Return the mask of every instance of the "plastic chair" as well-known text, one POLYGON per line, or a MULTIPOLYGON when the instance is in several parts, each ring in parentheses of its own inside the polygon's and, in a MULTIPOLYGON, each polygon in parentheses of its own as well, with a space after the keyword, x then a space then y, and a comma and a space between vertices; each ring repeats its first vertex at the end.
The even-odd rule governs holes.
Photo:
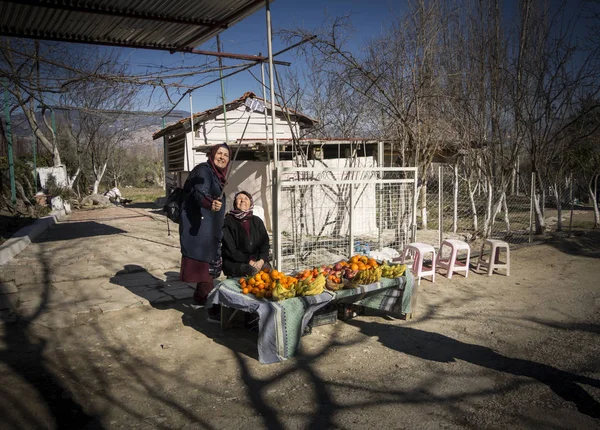
POLYGON ((502 269, 506 269, 506 276, 510 276, 510 251, 508 243, 504 241, 492 239, 487 239, 482 246, 481 252, 478 260, 477 271, 479 271, 480 267, 487 269, 487 275, 491 276, 494 270, 502 269), (505 249, 506 255, 506 262, 500 262, 500 253, 502 249, 505 249), (487 260, 484 257, 484 251, 488 246, 490 249, 490 253, 487 260))
POLYGON ((433 246, 423 243, 410 243, 404 248, 401 259, 401 264, 404 264, 409 252, 414 254, 413 271, 418 280, 418 285, 420 285, 421 278, 425 276, 431 276, 431 283, 435 282, 436 260, 436 252, 433 246), (431 269, 425 270, 423 264, 425 255, 432 254, 432 265, 431 269))
POLYGON ((448 279, 452 278, 453 273, 458 272, 464 272, 465 278, 468 277, 470 260, 470 246, 464 241, 453 239, 447 239, 442 242, 439 250, 436 264, 438 269, 442 268, 447 271, 446 275, 448 279), (465 250, 467 253, 466 262, 464 263, 457 261, 457 255, 459 250, 465 250), (444 246, 450 248, 450 255, 447 259, 443 257, 444 246))

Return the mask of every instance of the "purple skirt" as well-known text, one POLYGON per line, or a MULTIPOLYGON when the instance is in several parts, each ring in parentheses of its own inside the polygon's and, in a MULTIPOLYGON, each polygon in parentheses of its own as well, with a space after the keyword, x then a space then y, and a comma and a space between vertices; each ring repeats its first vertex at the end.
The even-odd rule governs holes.
POLYGON ((190 283, 211 282, 212 284, 212 277, 209 272, 210 264, 208 263, 196 260, 183 256, 182 257, 180 269, 180 275, 179 280, 182 282, 190 283))

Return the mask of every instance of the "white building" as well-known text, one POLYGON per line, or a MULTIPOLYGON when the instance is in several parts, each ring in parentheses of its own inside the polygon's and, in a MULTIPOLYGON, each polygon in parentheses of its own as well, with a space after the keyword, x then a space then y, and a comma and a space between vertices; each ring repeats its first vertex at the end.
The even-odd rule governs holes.
MULTIPOLYGON (((193 128, 188 117, 168 126, 153 135, 154 140, 162 137, 165 150, 165 158, 167 190, 177 186, 182 186, 193 167, 206 160, 206 153, 212 145, 226 141, 225 122, 226 117, 228 143, 231 149, 232 169, 226 188, 227 206, 231 208, 233 195, 240 190, 248 191, 254 197, 255 206, 263 207, 266 227, 271 230, 273 151, 270 128, 271 122, 270 103, 264 103, 267 109, 262 113, 249 110, 244 103, 248 98, 263 101, 252 93, 245 93, 242 97, 226 104, 226 115, 220 106, 193 115, 193 128)), ((279 150, 279 166, 282 171, 290 167, 375 167, 377 142, 356 139, 330 140, 301 138, 318 122, 303 114, 287 108, 289 122, 280 105, 276 105, 276 133, 279 150)), ((356 227, 357 231, 371 231, 375 227, 374 192, 361 192, 362 197, 357 208, 364 207, 360 212, 360 223, 356 227)), ((336 197, 326 197, 320 196, 311 208, 306 208, 309 213, 310 224, 321 225, 324 217, 337 206, 336 197)), ((282 191, 280 213, 290 211, 293 197, 282 191)), ((284 233, 291 230, 293 217, 281 217, 280 228, 284 233)))

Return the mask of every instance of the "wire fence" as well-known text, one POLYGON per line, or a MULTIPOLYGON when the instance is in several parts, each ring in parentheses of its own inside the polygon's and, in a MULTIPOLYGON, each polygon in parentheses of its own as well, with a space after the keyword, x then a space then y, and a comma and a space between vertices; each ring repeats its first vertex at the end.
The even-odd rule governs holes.
POLYGON ((414 241, 415 233, 414 213, 416 185, 415 181, 416 169, 404 168, 355 168, 333 169, 289 168, 283 171, 278 189, 281 202, 279 233, 281 248, 281 269, 287 272, 307 267, 333 263, 356 253, 394 257, 407 243, 414 241))
POLYGON ((472 242, 488 237, 503 240, 513 244, 520 244, 532 241, 541 230, 541 224, 545 233, 565 231, 589 224, 591 211, 583 209, 574 197, 574 185, 571 175, 563 175, 563 179, 554 183, 540 183, 539 179, 534 180, 530 171, 515 176, 504 191, 494 191, 494 187, 484 181, 468 180, 455 165, 437 165, 432 170, 422 188, 417 207, 418 240, 439 246, 445 238, 456 238, 472 242), (535 184, 532 191, 532 179, 535 184))

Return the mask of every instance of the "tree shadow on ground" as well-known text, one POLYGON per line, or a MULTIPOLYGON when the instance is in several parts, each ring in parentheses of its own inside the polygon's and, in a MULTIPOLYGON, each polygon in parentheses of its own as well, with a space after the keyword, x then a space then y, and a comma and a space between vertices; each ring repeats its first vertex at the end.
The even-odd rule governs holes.
POLYGON ((38 243, 62 241, 66 241, 76 239, 119 234, 127 233, 127 231, 101 223, 93 221, 82 221, 84 222, 64 223, 54 224, 53 227, 32 241, 34 243, 38 243))
POLYGON ((0 215, 0 245, 2 241, 8 239, 12 237, 19 237, 26 233, 20 234, 15 234, 20 230, 25 227, 33 223, 38 218, 20 216, 8 215, 0 215))
POLYGON ((134 294, 148 301, 153 308, 160 310, 175 310, 181 313, 182 324, 192 328, 231 350, 254 359, 258 359, 257 342, 257 332, 247 330, 236 326, 223 332, 218 324, 209 323, 207 317, 207 311, 205 307, 198 308, 192 298, 194 288, 190 284, 179 281, 179 272, 169 271, 164 273, 164 280, 155 276, 141 265, 125 265, 123 270, 118 271, 109 281, 114 284, 122 286, 134 294), (132 279, 127 279, 127 275, 132 275, 132 279))
POLYGON ((578 411, 594 418, 600 418, 600 403, 578 384, 589 385, 596 388, 600 388, 600 380, 575 374, 557 369, 551 366, 522 359, 507 357, 494 351, 488 347, 462 342, 438 333, 429 332, 410 327, 400 326, 389 326, 375 322, 350 321, 350 324, 355 326, 365 335, 378 337, 381 344, 396 351, 426 360, 444 363, 448 363, 460 360, 485 368, 517 376, 522 376, 534 379, 546 385, 556 394, 566 401, 575 403, 578 411))
POLYGON ((37 394, 21 398, 10 391, 11 386, 0 384, 0 398, 6 400, 0 403, 0 415, 4 423, 13 428, 60 428, 103 429, 99 416, 86 411, 63 382, 53 370, 46 353, 47 340, 32 331, 32 324, 46 311, 51 292, 51 267, 42 247, 38 259, 43 267, 44 285, 39 306, 26 316, 18 315, 17 321, 11 324, 7 324, 0 342, 3 347, 0 351, 0 362, 27 384, 37 394), (48 422, 30 410, 31 403, 37 400, 46 408, 53 422, 48 422))
POLYGON ((137 203, 130 203, 123 205, 126 208, 151 209, 156 209, 157 207, 155 203, 151 202, 139 202, 137 203))
POLYGON ((547 244, 565 253, 573 255, 595 258, 600 258, 600 231, 596 230, 591 231, 579 232, 567 237, 555 235, 547 241, 547 244))

